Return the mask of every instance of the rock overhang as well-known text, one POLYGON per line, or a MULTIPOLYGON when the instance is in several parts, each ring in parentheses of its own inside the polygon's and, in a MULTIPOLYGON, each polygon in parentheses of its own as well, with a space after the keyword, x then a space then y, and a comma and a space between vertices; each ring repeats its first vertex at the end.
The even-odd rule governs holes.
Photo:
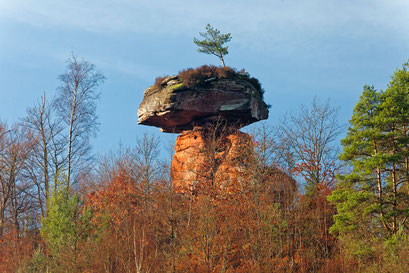
MULTIPOLYGON (((175 133, 179 133, 186 130, 191 130, 196 126, 202 126, 207 123, 211 123, 218 120, 222 120, 230 126, 238 128, 248 125, 254 122, 268 118, 268 108, 266 104, 263 100, 263 96, 261 88, 256 79, 250 78, 247 73, 231 72, 232 70, 226 75, 218 76, 212 71, 212 73, 200 74, 200 80, 194 79, 193 83, 188 81, 181 75, 163 78, 154 85, 146 89, 144 93, 144 98, 138 110, 138 124, 160 127, 164 132, 175 133)), ((224 69, 211 67, 211 69, 224 69)), ((194 70, 189 74, 190 78, 194 70)), ((195 78, 198 75, 193 74, 195 78)))

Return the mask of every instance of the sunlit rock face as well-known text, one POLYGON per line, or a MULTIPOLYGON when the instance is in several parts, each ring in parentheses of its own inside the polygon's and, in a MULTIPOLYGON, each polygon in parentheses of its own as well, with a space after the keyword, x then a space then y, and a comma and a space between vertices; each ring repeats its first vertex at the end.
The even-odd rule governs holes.
POLYGON ((192 130, 196 126, 201 126, 207 123, 222 119, 235 128, 240 128, 254 122, 268 118, 268 111, 266 103, 262 100, 262 93, 260 88, 255 87, 249 77, 238 73, 233 73, 231 77, 221 78, 213 77, 203 78, 196 84, 185 84, 186 80, 178 76, 164 78, 161 82, 146 89, 144 93, 144 98, 138 110, 138 124, 160 127, 164 132, 177 133, 188 130, 192 130))
POLYGON ((221 131, 215 132, 214 128, 208 129, 200 127, 195 127, 194 130, 184 131, 177 137, 175 148, 175 154, 171 166, 171 176, 174 190, 179 193, 198 193, 204 185, 212 184, 224 193, 230 194, 243 188, 251 189, 254 188, 261 192, 267 192, 271 194, 271 201, 277 203, 285 204, 289 206, 296 196, 297 190, 297 185, 295 180, 285 172, 277 168, 271 167, 265 167, 262 171, 257 164, 254 152, 254 143, 251 136, 234 128, 222 128, 221 131), (257 183, 257 187, 253 186, 257 183))
POLYGON ((230 128, 223 132, 219 132, 209 131, 202 128, 195 128, 195 130, 184 131, 177 137, 175 148, 175 153, 171 167, 171 177, 176 191, 183 192, 195 190, 196 185, 204 182, 216 184, 221 187, 227 188, 234 183, 243 183, 250 168, 253 146, 251 136, 236 129, 230 128))

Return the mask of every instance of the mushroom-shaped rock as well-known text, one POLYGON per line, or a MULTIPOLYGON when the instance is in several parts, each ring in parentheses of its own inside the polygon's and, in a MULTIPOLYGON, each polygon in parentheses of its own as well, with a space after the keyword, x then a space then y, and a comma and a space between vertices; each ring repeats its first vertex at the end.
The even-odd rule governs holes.
POLYGON ((262 96, 262 90, 258 81, 245 73, 237 72, 228 67, 224 68, 208 66, 185 70, 176 76, 157 79, 156 84, 146 89, 144 93, 144 98, 138 110, 138 124, 160 127, 164 132, 177 133, 187 130, 191 130, 196 126, 201 126, 222 119, 227 125, 239 128, 260 120, 268 119, 268 110, 262 96))

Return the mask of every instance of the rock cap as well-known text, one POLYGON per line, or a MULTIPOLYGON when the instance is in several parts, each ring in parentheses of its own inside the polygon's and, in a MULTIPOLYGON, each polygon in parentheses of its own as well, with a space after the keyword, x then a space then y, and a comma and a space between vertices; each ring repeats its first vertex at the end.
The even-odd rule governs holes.
POLYGON ((138 109, 138 124, 160 127, 164 132, 177 133, 187 130, 191 130, 196 126, 201 126, 219 120, 223 120, 230 126, 240 128, 254 122, 268 118, 268 108, 263 99, 263 91, 257 79, 250 77, 248 73, 243 72, 237 72, 231 68, 227 67, 203 66, 196 69, 185 69, 175 76, 158 78, 155 84, 145 90, 143 100, 138 109))

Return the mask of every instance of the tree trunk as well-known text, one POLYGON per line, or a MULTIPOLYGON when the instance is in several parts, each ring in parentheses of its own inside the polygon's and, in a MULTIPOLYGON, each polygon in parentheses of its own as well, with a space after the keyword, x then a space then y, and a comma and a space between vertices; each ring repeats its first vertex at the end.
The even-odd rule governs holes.
POLYGON ((398 228, 397 223, 397 215, 396 217, 397 209, 397 189, 396 170, 396 165, 394 162, 393 167, 392 175, 393 191, 393 199, 394 197, 393 204, 393 208, 394 212, 393 219, 392 227, 392 231, 394 234, 396 233, 398 228))
POLYGON ((73 134, 74 116, 76 112, 77 94, 78 87, 78 83, 76 81, 73 97, 73 104, 71 112, 70 121, 69 131, 68 150, 67 158, 68 162, 67 179, 67 187, 69 188, 71 180, 71 166, 72 152, 73 134))
MULTIPOLYGON (((380 215, 382 218, 382 220, 381 221, 384 228, 389 234, 390 230, 390 229, 386 222, 383 219, 384 214, 383 209, 384 200, 383 199, 383 191, 382 184, 381 171, 379 167, 379 165, 376 170, 377 178, 377 182, 378 194, 380 209, 380 215)), ((378 152, 377 145, 376 141, 374 140, 373 139, 373 143, 375 155, 376 156, 378 152)))
POLYGON ((220 59, 222 63, 223 67, 225 67, 225 64, 223 56, 221 54, 220 59))

